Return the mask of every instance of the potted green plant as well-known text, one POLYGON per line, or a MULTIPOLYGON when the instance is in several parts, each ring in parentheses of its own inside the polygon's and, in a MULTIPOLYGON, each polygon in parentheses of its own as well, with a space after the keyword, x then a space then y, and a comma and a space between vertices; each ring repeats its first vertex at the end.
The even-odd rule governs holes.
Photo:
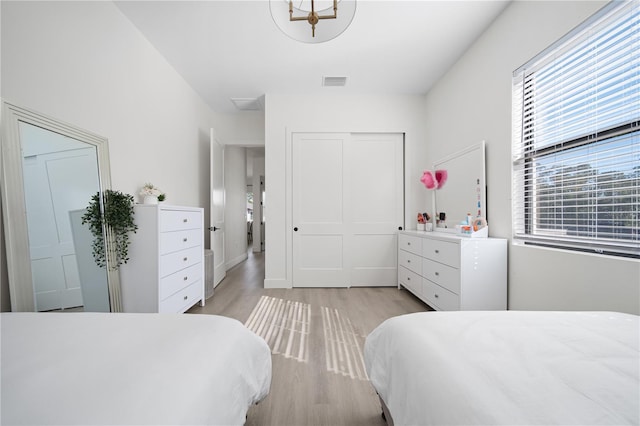
POLYGON ((92 196, 91 200, 82 219, 83 224, 87 223, 94 238, 92 249, 94 260, 98 266, 103 267, 107 266, 107 255, 105 243, 105 234, 108 235, 109 247, 109 267, 115 270, 119 268, 121 264, 128 262, 129 235, 130 231, 135 233, 138 228, 134 221, 134 199, 132 195, 112 190, 104 190, 102 200, 99 192, 92 196))

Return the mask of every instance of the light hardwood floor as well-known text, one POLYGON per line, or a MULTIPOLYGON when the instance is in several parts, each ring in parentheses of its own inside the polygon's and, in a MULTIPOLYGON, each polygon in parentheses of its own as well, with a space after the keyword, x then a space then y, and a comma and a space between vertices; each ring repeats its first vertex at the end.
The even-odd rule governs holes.
POLYGON ((213 297, 208 300, 205 307, 195 306, 188 313, 224 315, 246 323, 257 304, 267 302, 266 297, 281 304, 300 302, 295 306, 303 306, 309 314, 307 324, 299 327, 304 337, 300 352, 294 351, 296 356, 288 356, 283 349, 272 354, 273 372, 270 393, 262 402, 249 410, 246 425, 304 426, 309 425, 385 425, 376 393, 368 380, 359 373, 360 355, 365 336, 388 317, 431 309, 407 291, 394 288, 307 289, 264 289, 264 255, 250 252, 248 260, 227 271, 227 276, 215 290, 213 297), (345 338, 354 344, 347 350, 346 342, 337 342, 345 338))

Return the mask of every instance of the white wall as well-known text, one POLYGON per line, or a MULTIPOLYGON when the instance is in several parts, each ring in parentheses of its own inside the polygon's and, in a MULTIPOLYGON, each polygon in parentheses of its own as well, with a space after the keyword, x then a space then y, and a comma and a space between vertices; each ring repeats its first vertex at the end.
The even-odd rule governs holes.
POLYGON ((15 2, 1 1, 1 96, 7 100, 106 137, 109 141, 113 188, 134 195, 145 182, 150 181, 164 190, 168 196, 168 203, 204 207, 208 210, 204 223, 208 225, 209 185, 209 127, 225 127, 223 122, 203 101, 111 2, 15 2))
POLYGON ((233 114, 219 114, 220 119, 216 131, 216 135, 220 142, 226 145, 231 145, 249 147, 264 146, 265 142, 265 116, 264 111, 243 111, 233 114))
POLYGON ((287 179, 291 179, 290 168, 291 161, 290 142, 291 132, 376 132, 405 133, 405 188, 406 193, 405 214, 407 228, 415 227, 415 216, 418 211, 425 211, 424 189, 418 180, 426 166, 423 124, 424 118, 424 98, 420 96, 346 96, 342 95, 306 96, 266 94, 265 134, 266 204, 266 230, 265 287, 291 287, 291 238, 292 234, 291 215, 291 193, 287 179))
MULTIPOLYGON (((481 140, 486 140, 488 203, 491 236, 511 238, 511 77, 514 70, 587 18, 606 3, 598 1, 515 1, 505 11, 427 95, 425 111, 427 151, 430 162, 481 140)), ((509 308, 527 310, 612 310, 640 314, 640 262, 595 255, 571 253, 554 250, 509 245, 509 308)))
POLYGON ((135 195, 145 182, 151 181, 166 192, 170 203, 205 207, 208 203, 208 129, 216 123, 215 114, 111 2, 2 2, 2 94, 3 98, 109 138, 113 187, 135 195))
POLYGON ((247 259, 246 190, 246 172, 247 168, 246 155, 246 149, 242 147, 237 147, 226 145, 224 153, 225 206, 225 257, 227 270, 247 259))

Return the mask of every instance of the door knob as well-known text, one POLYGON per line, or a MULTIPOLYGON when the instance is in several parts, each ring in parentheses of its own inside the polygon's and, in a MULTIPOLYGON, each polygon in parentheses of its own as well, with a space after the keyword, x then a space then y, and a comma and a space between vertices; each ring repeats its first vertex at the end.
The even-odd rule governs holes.
POLYGON ((210 232, 211 231, 215 231, 219 229, 220 229, 220 228, 213 226, 214 227, 209 227, 210 232))
POLYGON ((399 225, 398 230, 403 230, 403 228, 404 227, 400 226, 399 225))
POLYGON ((294 231, 297 232, 298 231, 298 227, 294 227, 294 231))

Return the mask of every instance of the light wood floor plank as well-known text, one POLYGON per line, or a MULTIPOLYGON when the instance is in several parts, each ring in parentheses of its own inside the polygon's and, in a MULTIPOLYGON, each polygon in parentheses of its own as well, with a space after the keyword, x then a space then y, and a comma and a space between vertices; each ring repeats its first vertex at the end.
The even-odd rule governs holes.
POLYGON ((264 289, 264 255, 259 253, 249 253, 249 259, 231 269, 204 307, 194 306, 188 313, 221 315, 237 319, 253 329, 263 321, 262 335, 271 334, 266 340, 272 348, 278 334, 282 333, 279 353, 272 353, 273 373, 270 393, 264 401, 248 410, 247 426, 312 426, 321 425, 368 426, 385 425, 376 393, 367 378, 362 362, 362 345, 367 334, 388 317, 431 309, 405 290, 378 287, 341 289, 298 288, 290 289, 264 289), (261 307, 271 312, 253 312, 263 296, 270 298, 271 306, 261 307), (290 316, 288 324, 284 324, 285 315, 290 316), (278 319, 282 322, 274 324, 272 319, 278 319), (290 301, 289 311, 285 304, 290 301), (303 307, 309 305, 308 313, 303 307))

